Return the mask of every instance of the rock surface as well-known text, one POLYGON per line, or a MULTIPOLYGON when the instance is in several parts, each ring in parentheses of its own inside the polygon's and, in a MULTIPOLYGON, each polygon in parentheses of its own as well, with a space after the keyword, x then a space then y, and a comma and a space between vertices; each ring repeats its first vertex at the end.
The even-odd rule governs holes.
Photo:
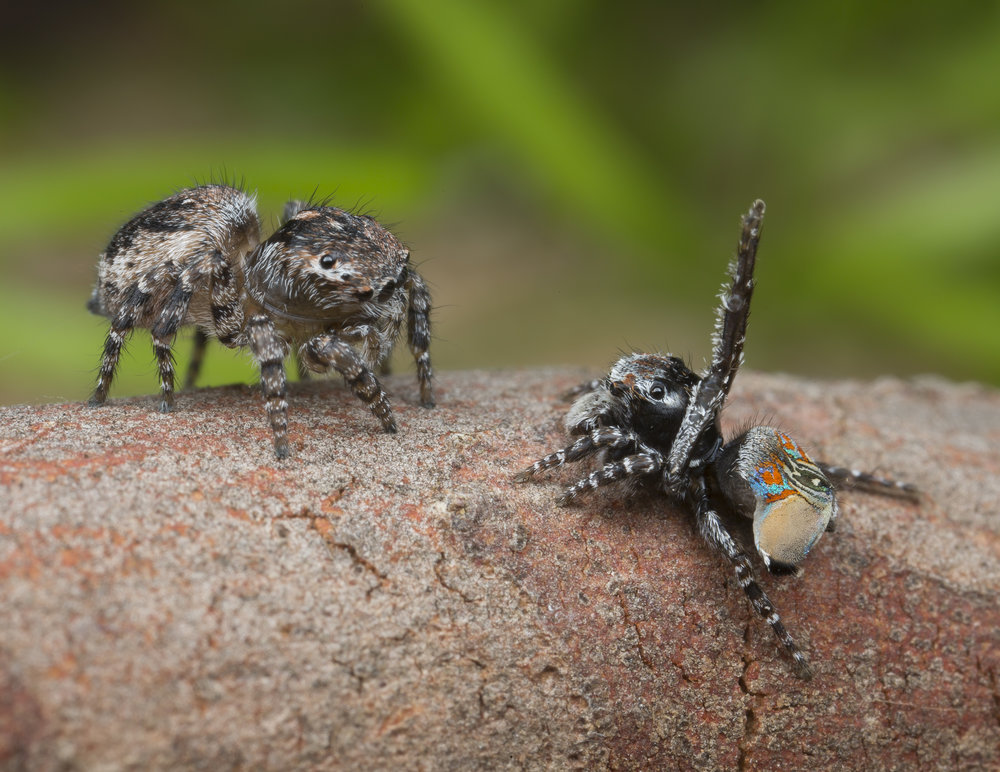
POLYGON ((420 409, 412 375, 388 378, 401 432, 388 436, 341 384, 312 381, 290 389, 292 459, 275 462, 259 395, 244 386, 183 393, 172 416, 155 413, 156 396, 113 401, 100 411, 72 404, 0 409, 0 767, 16 769, 594 768, 957 769, 1000 766, 1000 393, 927 380, 821 383, 744 372, 737 381, 724 422, 731 429, 762 416, 797 437, 814 456, 910 479, 925 492, 921 502, 844 492, 839 530, 820 541, 801 579, 762 581, 814 666, 814 681, 798 681, 766 626, 754 617, 729 568, 699 540, 689 517, 654 497, 625 503, 605 494, 563 510, 553 504, 572 469, 518 487, 510 475, 564 441, 559 394, 591 373, 538 370, 519 373, 447 372, 438 377, 438 409, 420 409))

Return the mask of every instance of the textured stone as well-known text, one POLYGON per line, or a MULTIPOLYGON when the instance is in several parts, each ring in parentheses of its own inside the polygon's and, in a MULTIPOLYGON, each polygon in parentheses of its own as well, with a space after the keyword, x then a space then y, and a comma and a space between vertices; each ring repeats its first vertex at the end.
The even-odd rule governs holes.
POLYGON ((795 435, 814 456, 910 479, 925 492, 920 504, 859 493, 843 493, 841 525, 814 549, 801 580, 762 580, 817 672, 813 682, 798 681, 766 626, 753 616, 727 565, 700 542, 689 517, 655 497, 624 503, 606 494, 562 510, 553 501, 574 472, 565 470, 524 486, 513 485, 510 475, 563 442, 559 393, 590 374, 568 370, 513 373, 442 373, 436 411, 420 409, 412 375, 388 378, 401 433, 388 436, 341 384, 315 381, 290 388, 292 458, 276 462, 259 394, 243 386, 179 394, 174 415, 155 413, 158 396, 118 400, 99 410, 73 404, 0 409, 0 766, 37 769, 411 768, 614 767, 947 769, 1000 766, 1000 517, 1000 395, 992 390, 931 380, 821 383, 744 372, 738 380, 724 422, 731 429, 761 416, 795 435))

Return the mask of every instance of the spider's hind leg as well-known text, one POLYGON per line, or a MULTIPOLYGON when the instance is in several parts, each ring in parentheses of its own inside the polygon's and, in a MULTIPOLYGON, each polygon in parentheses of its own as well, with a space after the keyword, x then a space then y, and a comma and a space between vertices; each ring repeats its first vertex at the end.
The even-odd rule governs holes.
POLYGON ((138 283, 131 286, 127 292, 124 303, 112 319, 106 339, 96 388, 88 403, 92 406, 104 405, 118 365, 122 346, 139 319, 144 313, 149 303, 151 295, 147 288, 138 283))
POLYGON ((733 539, 710 504, 703 478, 698 478, 692 485, 689 494, 697 519, 699 531, 708 544, 723 554, 733 566, 738 583, 745 593, 756 613, 770 625, 774 633, 793 660, 796 674, 806 680, 811 679, 813 674, 806 658, 785 627, 771 601, 757 582, 748 555, 733 539))
POLYGON ((911 498, 918 498, 920 494, 919 489, 911 483, 885 478, 860 470, 847 468, 819 461, 818 465, 825 475, 839 488, 856 489, 878 494, 911 498))
POLYGON ((177 331, 184 319, 193 293, 192 278, 189 272, 185 271, 180 276, 151 330, 159 371, 162 397, 159 411, 166 413, 172 411, 174 402, 174 368, 172 347, 177 331))

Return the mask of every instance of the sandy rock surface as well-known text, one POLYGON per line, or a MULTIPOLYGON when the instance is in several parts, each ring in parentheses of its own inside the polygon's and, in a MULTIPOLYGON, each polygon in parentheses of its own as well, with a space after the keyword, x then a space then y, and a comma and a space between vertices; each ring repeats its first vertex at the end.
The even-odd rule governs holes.
POLYGON ((690 517, 654 497, 626 503, 604 494, 562 510, 553 503, 575 470, 563 470, 526 485, 513 485, 510 475, 565 442, 558 394, 594 372, 441 373, 437 410, 420 409, 412 375, 388 378, 401 433, 390 436, 344 387, 330 380, 294 385, 290 392, 292 459, 275 462, 259 394, 246 386, 181 393, 174 415, 156 414, 157 396, 112 401, 103 410, 72 404, 0 408, 0 769, 431 769, 575 768, 962 769, 1000 766, 1000 392, 934 380, 820 383, 744 372, 738 379, 724 421, 731 430, 761 416, 792 434, 815 456, 912 480, 925 492, 921 503, 850 492, 841 495, 841 525, 818 544, 800 580, 761 580, 817 671, 813 682, 798 681, 767 627, 754 617, 728 566, 699 540, 690 517))

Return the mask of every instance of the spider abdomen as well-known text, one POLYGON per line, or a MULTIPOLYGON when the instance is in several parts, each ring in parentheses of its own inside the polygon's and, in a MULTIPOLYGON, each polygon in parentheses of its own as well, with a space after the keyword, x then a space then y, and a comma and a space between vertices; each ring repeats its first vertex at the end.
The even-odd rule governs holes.
POLYGON ((739 513, 752 518, 755 546, 770 571, 777 573, 793 573, 837 515, 837 504, 833 486, 818 466, 811 460, 794 439, 772 427, 759 426, 752 428, 725 447, 716 466, 716 478, 720 488, 739 513))

